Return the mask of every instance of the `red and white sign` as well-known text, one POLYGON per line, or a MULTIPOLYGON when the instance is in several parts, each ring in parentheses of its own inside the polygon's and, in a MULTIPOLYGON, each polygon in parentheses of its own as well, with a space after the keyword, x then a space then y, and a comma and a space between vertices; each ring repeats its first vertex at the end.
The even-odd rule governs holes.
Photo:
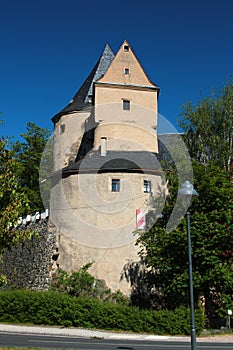
POLYGON ((136 228, 139 230, 143 230, 145 227, 145 217, 143 213, 142 213, 140 209, 136 209, 136 228))

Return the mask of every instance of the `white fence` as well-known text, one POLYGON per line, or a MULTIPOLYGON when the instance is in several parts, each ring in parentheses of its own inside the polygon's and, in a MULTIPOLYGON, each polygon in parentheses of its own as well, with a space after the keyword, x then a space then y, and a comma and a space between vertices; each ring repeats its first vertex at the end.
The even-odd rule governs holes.
POLYGON ((44 220, 48 218, 49 216, 49 210, 47 209, 43 212, 36 212, 32 214, 29 214, 25 216, 21 217, 19 217, 18 221, 18 225, 16 226, 26 225, 30 223, 34 223, 40 220, 44 220))

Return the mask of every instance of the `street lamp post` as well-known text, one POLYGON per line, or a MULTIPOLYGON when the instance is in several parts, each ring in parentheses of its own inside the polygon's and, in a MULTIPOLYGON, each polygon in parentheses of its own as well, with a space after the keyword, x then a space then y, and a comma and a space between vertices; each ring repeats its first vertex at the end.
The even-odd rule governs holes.
MULTIPOLYGON (((190 215, 189 211, 187 211, 186 216, 187 235, 188 241, 188 247, 189 269, 189 278, 190 300, 191 322, 191 348, 192 350, 196 350, 196 333, 195 326, 194 305, 194 301, 193 286, 192 265, 192 251, 191 244, 190 223, 190 215)), ((180 190, 179 190, 178 194, 183 196, 187 198, 194 195, 198 195, 198 194, 191 183, 189 181, 185 181, 181 186, 180 190)))

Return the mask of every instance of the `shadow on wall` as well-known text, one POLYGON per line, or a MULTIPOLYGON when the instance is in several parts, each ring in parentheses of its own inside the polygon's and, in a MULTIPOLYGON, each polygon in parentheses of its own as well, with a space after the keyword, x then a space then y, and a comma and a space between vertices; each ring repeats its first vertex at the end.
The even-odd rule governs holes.
POLYGON ((161 309, 163 305, 162 294, 158 291, 155 293, 149 286, 149 284, 146 278, 147 277, 146 272, 146 268, 145 261, 141 259, 141 260, 136 262, 130 261, 124 266, 121 275, 121 280, 125 279, 131 286, 131 301, 133 305, 143 308, 152 308, 161 309))
MULTIPOLYGON (((169 305, 165 305, 163 293, 162 289, 155 288, 153 273, 146 273, 151 271, 147 268, 144 259, 136 262, 130 261, 125 265, 121 274, 121 280, 126 279, 128 283, 130 283, 132 289, 131 294, 131 300, 132 304, 138 307, 147 309, 152 308, 158 310, 167 309, 169 305)), ((203 309, 203 313, 205 314, 206 318, 206 328, 211 329, 220 329, 228 331, 232 324, 231 320, 220 317, 216 311, 219 308, 217 307, 218 301, 214 299, 218 296, 213 294, 211 300, 205 300, 203 306, 203 300, 199 299, 198 304, 201 300, 202 305, 197 305, 199 309, 203 309)), ((187 299, 183 306, 188 307, 188 301, 187 299)))
POLYGON ((81 144, 79 148, 78 153, 76 157, 75 162, 76 162, 85 157, 86 154, 93 148, 94 142, 94 133, 97 126, 97 125, 96 121, 95 123, 94 114, 92 110, 90 117, 85 120, 85 130, 82 139, 81 144))

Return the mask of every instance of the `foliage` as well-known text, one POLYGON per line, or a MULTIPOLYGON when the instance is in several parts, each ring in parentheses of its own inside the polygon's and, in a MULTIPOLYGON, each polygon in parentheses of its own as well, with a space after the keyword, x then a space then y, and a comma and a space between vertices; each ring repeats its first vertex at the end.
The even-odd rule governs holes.
POLYGON ((24 188, 25 192, 30 200, 31 211, 43 210, 44 209, 40 193, 39 175, 40 163, 43 152, 50 135, 50 131, 46 129, 42 128, 38 126, 33 123, 29 122, 27 125, 27 133, 19 135, 25 140, 23 141, 16 141, 12 147, 16 154, 15 157, 18 163, 19 168, 18 177, 19 181, 19 185, 24 188))
POLYGON ((46 209, 50 207, 50 203, 51 181, 51 175, 54 169, 53 158, 53 137, 51 136, 48 140, 45 147, 43 151, 43 154, 40 161, 39 177, 40 193, 44 208, 46 209))
POLYGON ((7 285, 7 278, 5 274, 0 274, 0 287, 3 287, 7 285))
POLYGON ((13 229, 13 227, 18 221, 19 217, 25 209, 29 210, 29 205, 27 197, 25 193, 21 187, 18 181, 19 165, 14 158, 14 154, 13 151, 6 149, 6 143, 3 138, 0 142, 0 256, 5 248, 10 248, 12 244, 31 236, 31 232, 27 231, 18 231, 13 229))
POLYGON ((60 269, 53 275, 52 280, 50 287, 50 290, 68 294, 68 295, 77 297, 82 296, 86 296, 96 298, 101 300, 105 302, 111 302, 119 304, 123 304, 127 305, 130 299, 125 296, 119 291, 113 292, 109 289, 107 287, 104 281, 96 279, 87 271, 91 267, 92 263, 88 263, 77 271, 75 271, 70 274, 61 269, 60 269))
MULTIPOLYGON (((104 303, 95 298, 79 297, 72 297, 66 294, 54 292, 41 292, 20 290, 0 291, 0 322, 23 323, 29 323, 45 325, 67 326, 127 331, 138 332, 144 332, 158 334, 183 334, 190 335, 190 329, 189 320, 190 318, 189 311, 184 308, 177 309, 173 311, 163 310, 165 311, 141 310, 135 307, 106 302, 104 303)), ((202 331, 204 324, 203 315, 197 311, 196 314, 196 326, 198 335, 202 331)))
POLYGON ((88 263, 77 271, 73 272, 69 274, 60 268, 53 276, 51 286, 51 290, 57 291, 68 294, 72 296, 86 296, 92 294, 94 286, 94 282, 95 280, 93 276, 87 271, 92 264, 88 263))
MULTIPOLYGON (((200 296, 204 296, 205 302, 205 311, 210 320, 219 309, 226 313, 227 308, 232 308, 233 272, 233 239, 232 235, 233 227, 232 213, 233 205, 233 189, 227 173, 217 166, 194 164, 195 187, 200 195, 194 199, 191 208, 191 226, 194 290, 196 306, 198 305, 200 296)), ((140 256, 145 260, 146 268, 144 272, 144 280, 149 290, 151 301, 162 308, 175 308, 182 305, 189 306, 189 287, 186 223, 184 218, 180 225, 170 232, 166 232, 166 223, 176 198, 174 190, 171 185, 170 198, 164 210, 164 216, 160 219, 155 227, 148 232, 141 233, 138 243, 141 248, 140 256)))
POLYGON ((193 104, 192 102, 188 102, 183 106, 180 121, 180 125, 185 133, 184 138, 192 158, 205 163, 209 163, 210 162, 228 171, 232 171, 233 161, 233 82, 231 78, 222 89, 212 96, 201 99, 197 105, 193 104))

